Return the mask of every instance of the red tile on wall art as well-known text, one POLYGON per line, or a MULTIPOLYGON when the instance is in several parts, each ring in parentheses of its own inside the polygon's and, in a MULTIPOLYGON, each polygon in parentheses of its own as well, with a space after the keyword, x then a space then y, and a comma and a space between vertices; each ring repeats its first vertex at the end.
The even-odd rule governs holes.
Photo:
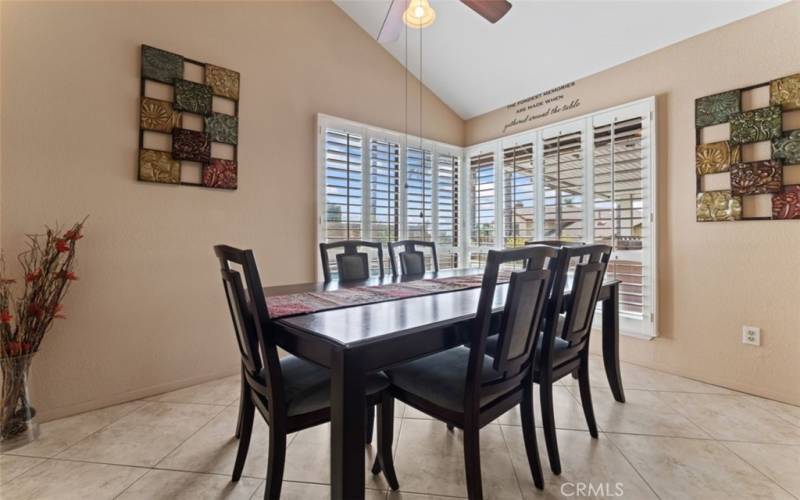
POLYGON ((212 159, 211 162, 203 167, 203 185, 207 187, 230 189, 237 189, 237 183, 238 179, 237 172, 237 166, 236 162, 230 160, 212 159))
POLYGON ((772 215, 773 219, 800 219, 800 185, 784 186, 782 192, 775 194, 772 198, 772 215))
POLYGON ((201 162, 206 163, 210 161, 210 156, 211 144, 206 133, 176 127, 173 131, 172 154, 175 159, 201 162))

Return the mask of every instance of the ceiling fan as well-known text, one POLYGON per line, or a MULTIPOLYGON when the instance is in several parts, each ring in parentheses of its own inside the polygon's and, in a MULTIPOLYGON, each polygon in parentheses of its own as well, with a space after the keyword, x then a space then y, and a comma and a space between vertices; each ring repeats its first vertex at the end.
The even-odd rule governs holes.
MULTIPOLYGON (((405 23, 414 28, 422 28, 431 24, 435 18, 435 13, 426 0, 392 0, 378 36, 378 41, 382 43, 392 42, 398 39, 405 23)), ((464 4, 493 24, 499 20, 509 11, 512 6, 508 0, 459 0, 464 4)))

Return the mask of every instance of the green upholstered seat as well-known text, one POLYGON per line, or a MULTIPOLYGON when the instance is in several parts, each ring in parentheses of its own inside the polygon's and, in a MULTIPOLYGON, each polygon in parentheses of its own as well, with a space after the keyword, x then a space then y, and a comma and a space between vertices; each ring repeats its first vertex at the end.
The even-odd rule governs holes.
MULTIPOLYGON (((470 352, 469 348, 461 346, 406 363, 397 368, 386 371, 391 381, 396 387, 429 401, 443 408, 458 412, 464 412, 464 400, 466 381, 470 352)), ((482 382, 487 382, 498 378, 502 375, 492 368, 493 359, 485 355, 483 365, 482 382)), ((487 404, 500 395, 483 389, 481 396, 481 406, 487 404)))

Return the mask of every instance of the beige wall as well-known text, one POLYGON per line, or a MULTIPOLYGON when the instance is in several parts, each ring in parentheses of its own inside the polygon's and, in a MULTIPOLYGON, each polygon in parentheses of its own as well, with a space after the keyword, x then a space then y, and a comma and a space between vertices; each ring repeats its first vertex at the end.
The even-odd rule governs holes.
MULTIPOLYGON (((67 223, 91 213, 79 251, 79 279, 65 302, 67 320, 54 326, 34 364, 34 396, 42 416, 49 418, 238 372, 237 354, 211 245, 222 242, 254 248, 266 285, 313 280, 316 260, 315 245, 316 113, 320 112, 404 131, 404 69, 332 3, 222 3, 54 4, 2 2, 2 240, 8 256, 19 252, 24 234, 56 220, 67 223), (144 43, 241 72, 239 191, 228 192, 136 182, 139 85, 139 46, 144 43)), ((426 136, 459 145, 463 142, 463 121, 427 90, 422 101, 426 136)), ((409 81, 409 124, 417 123, 418 81, 409 81)))
MULTIPOLYGON (((659 209, 659 285, 660 337, 651 342, 624 338, 620 354, 626 360, 756 394, 800 404, 800 221, 778 221, 699 224, 695 222, 694 131, 694 98, 749 85, 800 72, 800 0, 666 48, 576 82, 565 101, 578 97, 582 105, 575 110, 513 128, 512 133, 656 94, 657 98, 659 209), (753 348, 740 343, 742 324, 762 327, 762 346, 753 348)), ((502 135, 503 125, 513 117, 505 107, 466 122, 465 144, 475 144, 502 135)))

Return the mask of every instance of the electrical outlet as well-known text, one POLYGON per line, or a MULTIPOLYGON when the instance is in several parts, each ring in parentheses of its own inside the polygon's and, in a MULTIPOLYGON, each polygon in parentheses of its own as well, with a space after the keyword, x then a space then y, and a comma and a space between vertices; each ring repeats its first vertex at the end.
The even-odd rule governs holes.
POLYGON ((760 328, 751 326, 743 325, 742 328, 742 343, 751 345, 760 346, 760 328))

